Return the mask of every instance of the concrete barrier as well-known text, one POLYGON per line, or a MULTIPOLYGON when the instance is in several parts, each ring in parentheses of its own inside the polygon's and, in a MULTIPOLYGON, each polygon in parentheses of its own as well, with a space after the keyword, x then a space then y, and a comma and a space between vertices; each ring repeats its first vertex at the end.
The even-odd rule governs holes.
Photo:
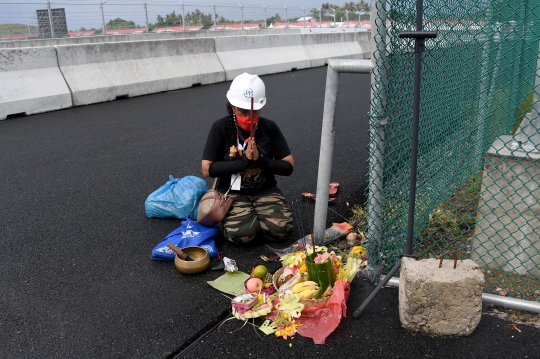
POLYGON ((357 35, 359 44, 363 51, 364 57, 364 59, 370 59, 372 56, 372 54, 374 46, 372 39, 372 33, 370 32, 358 32, 357 35))
POLYGON ((189 39, 108 43, 79 45, 57 46, 58 60, 60 68, 72 92, 74 106, 114 100, 119 97, 130 97, 190 87, 195 84, 207 84, 225 81, 225 73, 215 53, 214 40, 209 38, 189 39))
POLYGON ((268 29, 246 30, 216 30, 174 32, 152 33, 121 35, 110 35, 104 36, 100 35, 69 38, 39 39, 6 41, 0 41, 0 48, 38 47, 45 46, 69 45, 95 43, 137 41, 151 41, 171 39, 231 36, 274 35, 285 34, 298 34, 302 30, 289 28, 287 29, 268 29))
POLYGON ((244 72, 260 75, 270 74, 289 71, 292 69, 302 69, 311 67, 311 62, 302 43, 302 35, 298 34, 288 34, 284 35, 272 35, 225 37, 215 37, 216 51, 217 55, 222 64, 226 74, 226 80, 231 80, 238 75, 244 72))
POLYGON ((57 57, 55 47, 43 47, 39 48, 0 49, 0 120, 6 119, 11 114, 33 114, 65 108, 73 106, 70 92, 58 67, 57 57))
POLYGON ((341 33, 324 33, 302 34, 303 44, 305 50, 311 61, 311 67, 316 67, 323 66, 328 63, 328 59, 337 59, 341 58, 354 59, 364 59, 363 51, 357 39, 357 33, 351 32, 343 32, 341 33))

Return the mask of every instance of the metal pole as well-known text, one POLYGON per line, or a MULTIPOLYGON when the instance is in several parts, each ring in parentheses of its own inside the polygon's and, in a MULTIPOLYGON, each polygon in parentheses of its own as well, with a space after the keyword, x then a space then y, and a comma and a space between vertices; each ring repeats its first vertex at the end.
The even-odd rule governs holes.
POLYGON ((185 32, 185 18, 184 9, 184 5, 181 1, 182 13, 182 18, 183 32, 185 32))
POLYGON ((104 11, 103 4, 104 4, 101 0, 100 2, 100 6, 102 17, 102 27, 103 35, 106 35, 107 33, 106 25, 104 15, 104 11))
POLYGON ((30 35, 31 36, 29 23, 28 16, 25 4, 24 6, 25 16, 27 24, 27 29, 28 35, 27 39, 30 39, 30 35))
POLYGON ((240 2, 239 4, 241 12, 241 28, 243 31, 244 27, 243 14, 243 6, 240 2))
POLYGON ((346 15, 347 28, 349 28, 349 12, 350 11, 346 10, 345 9, 346 15))
POLYGON ((336 20, 335 18, 336 14, 336 10, 332 8, 333 13, 334 11, 333 17, 334 21, 332 22, 334 22, 334 26, 335 26, 336 20))
POLYGON ((262 5, 264 9, 264 16, 265 22, 264 27, 266 30, 267 26, 267 18, 266 7, 263 3, 262 5))
POLYGON ((213 7, 214 17, 214 30, 217 30, 216 23, 216 7, 214 3, 212 3, 213 7))
POLYGON ((55 37, 54 32, 53 22, 52 15, 51 11, 50 0, 47 0, 47 4, 48 12, 50 27, 51 38, 53 38, 55 37))
POLYGON ((498 73, 491 70, 491 66, 495 57, 496 60, 500 51, 497 51, 497 55, 493 56, 493 49, 498 49, 498 45, 501 35, 495 36, 495 31, 493 22, 493 9, 491 4, 486 10, 484 32, 479 37, 480 41, 485 40, 482 50, 482 69, 480 77, 481 79, 479 86, 479 93, 478 114, 476 120, 477 124, 476 133, 474 155, 475 170, 480 170, 483 166, 485 128, 485 126, 489 111, 491 95, 493 89, 494 79, 497 78, 498 73))
MULTIPOLYGON (((367 241, 372 244, 369 256, 375 258, 380 258, 380 253, 382 234, 382 208, 385 141, 385 126, 388 122, 388 118, 386 118, 386 88, 382 85, 378 90, 378 96, 376 96, 372 86, 371 95, 371 121, 370 132, 371 144, 369 162, 368 223, 368 230, 367 241)), ((377 27, 371 25, 378 30, 373 32, 373 42, 376 48, 372 57, 374 62, 374 66, 371 77, 371 83, 387 83, 386 79, 387 57, 387 31, 386 24, 383 20, 377 27)), ((386 19, 386 0, 377 0, 372 6, 373 18, 386 19)), ((382 269, 382 265, 377 265, 370 268, 369 275, 373 281, 378 282, 378 278, 382 269)))
POLYGON ((304 29, 306 27, 305 20, 305 7, 302 7, 303 11, 303 25, 304 29))
POLYGON ((145 1, 143 0, 144 7, 146 19, 146 33, 149 33, 149 25, 148 20, 147 5, 145 1))
MULTIPOLYGON (((511 298, 492 294, 482 293, 482 302, 489 305, 502 306, 511 309, 528 311, 533 312, 540 313, 540 303, 525 300, 521 299, 511 298)), ((387 281, 386 286, 391 287, 395 287, 399 288, 399 277, 393 277, 387 281)), ((382 276, 380 280, 384 279, 382 276)))
POLYGON ((328 189, 330 181, 334 143, 335 127, 335 120, 334 116, 339 88, 339 73, 343 72, 350 73, 370 73, 373 68, 373 66, 370 60, 336 59, 330 59, 328 63, 322 126, 317 187, 314 217, 313 234, 314 245, 323 245, 325 233, 328 201, 329 196, 328 189))
POLYGON ((283 5, 283 6, 285 9, 285 28, 288 28, 288 17, 287 10, 287 6, 283 5))
POLYGON ((319 28, 323 27, 322 26, 322 8, 319 8, 319 28))
MULTIPOLYGON (((404 257, 417 257, 413 252, 414 217, 416 193, 417 160, 418 144, 420 104, 421 100, 420 94, 421 84, 421 67, 422 53, 424 50, 424 43, 426 38, 436 38, 437 32, 422 31, 423 13, 423 0, 417 0, 417 7, 416 31, 403 31, 399 33, 399 38, 410 38, 415 39, 415 57, 414 94, 411 145, 411 165, 409 193, 409 202, 408 223, 406 243, 406 247, 402 255, 404 257)), ((393 275, 399 268, 401 264, 401 258, 370 295, 353 314, 354 318, 358 318, 384 285, 388 282, 393 275)))

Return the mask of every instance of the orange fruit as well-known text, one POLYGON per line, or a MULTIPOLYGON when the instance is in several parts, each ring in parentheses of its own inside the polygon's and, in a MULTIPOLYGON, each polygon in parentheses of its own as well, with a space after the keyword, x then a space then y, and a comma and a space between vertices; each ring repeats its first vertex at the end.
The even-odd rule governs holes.
POLYGON ((258 278, 264 280, 268 272, 268 269, 263 265, 259 265, 253 269, 252 274, 253 277, 258 278))

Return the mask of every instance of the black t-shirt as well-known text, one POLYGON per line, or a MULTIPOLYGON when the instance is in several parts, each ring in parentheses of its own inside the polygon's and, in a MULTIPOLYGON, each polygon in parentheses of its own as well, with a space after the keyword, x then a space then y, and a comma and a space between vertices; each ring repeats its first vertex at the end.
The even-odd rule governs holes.
MULTIPOLYGON (((243 155, 243 151, 238 151, 237 137, 238 135, 238 141, 242 146, 245 139, 249 138, 249 131, 246 131, 239 127, 237 132, 237 127, 229 116, 218 120, 213 124, 208 136, 203 155, 203 159, 214 162, 240 160, 243 155)), ((255 133, 255 138, 260 155, 272 159, 280 160, 291 154, 289 147, 281 131, 275 122, 260 116, 255 133)), ((264 170, 255 164, 250 164, 241 174, 241 190, 234 192, 246 195, 254 195, 263 191, 276 185, 274 174, 269 171, 264 170)), ((229 188, 231 181, 231 177, 227 176, 218 178, 216 189, 220 191, 225 191, 229 188)))

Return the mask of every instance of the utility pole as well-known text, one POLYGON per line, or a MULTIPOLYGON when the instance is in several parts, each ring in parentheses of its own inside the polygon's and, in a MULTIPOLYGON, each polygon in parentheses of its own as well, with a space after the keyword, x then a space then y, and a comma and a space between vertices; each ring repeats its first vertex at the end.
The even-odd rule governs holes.
POLYGON ((306 27, 305 20, 305 7, 302 7, 303 11, 303 24, 304 28, 306 27))
POLYGON ((50 4, 50 0, 47 0, 48 13, 50 26, 51 38, 53 38, 55 37, 54 32, 53 22, 51 10, 50 4))
POLYGON ((322 26, 322 8, 317 9, 319 10, 319 28, 323 27, 322 26))
POLYGON ((330 9, 333 11, 334 27, 335 26, 336 20, 335 18, 336 14, 336 10, 334 8, 330 9))
POLYGON ((346 10, 345 9, 346 15, 347 28, 349 28, 349 12, 350 11, 346 10))
POLYGON ((264 27, 266 30, 267 26, 267 18, 266 7, 263 3, 262 5, 264 9, 264 15, 265 23, 264 27))
POLYGON ((149 33, 148 15, 147 10, 147 6, 146 1, 143 0, 144 7, 146 19, 146 33, 149 33))
POLYGON ((240 2, 239 4, 241 12, 241 30, 245 29, 244 28, 243 12, 243 6, 240 2))
POLYGON ((287 6, 283 5, 283 6, 285 10, 285 27, 288 28, 288 17, 287 10, 287 6))

